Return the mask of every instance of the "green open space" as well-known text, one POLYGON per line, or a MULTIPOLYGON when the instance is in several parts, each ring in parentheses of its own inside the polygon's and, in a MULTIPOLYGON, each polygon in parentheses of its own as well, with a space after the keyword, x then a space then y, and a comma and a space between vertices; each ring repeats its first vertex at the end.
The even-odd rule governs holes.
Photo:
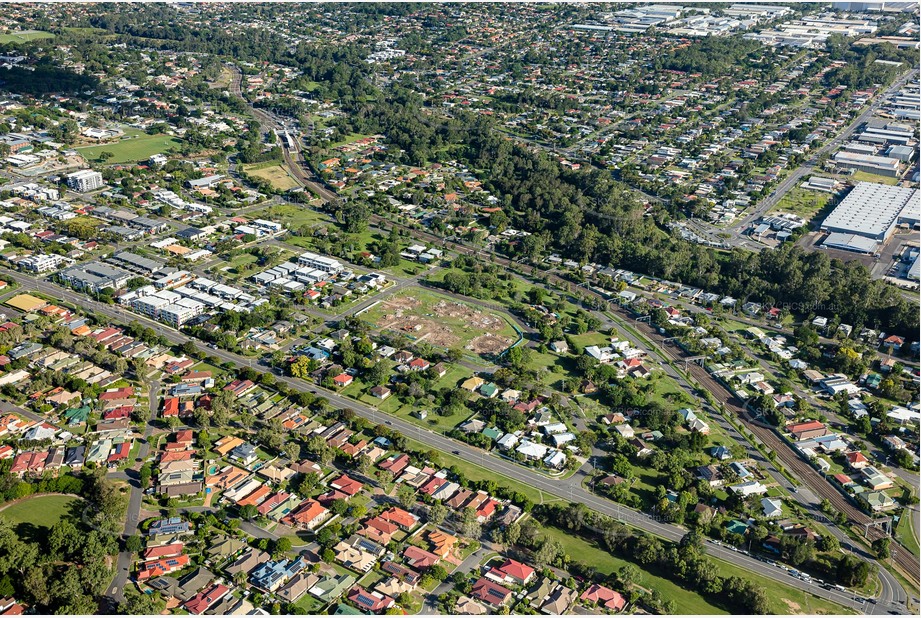
POLYGON ((832 197, 833 194, 810 190, 800 187, 795 187, 784 195, 774 210, 791 213, 806 219, 810 219, 823 209, 832 197))
POLYGON ((47 495, 26 498, 18 502, 11 504, 0 510, 0 517, 12 523, 20 535, 27 538, 44 538, 50 528, 63 519, 68 518, 78 520, 83 499, 75 496, 61 495, 47 495))
POLYGON ((795 586, 792 586, 753 572, 740 570, 739 566, 711 557, 723 577, 729 577, 737 575, 763 587, 767 590, 771 614, 852 614, 856 612, 828 600, 817 597, 795 586))
MULTIPOLYGON (((453 414, 442 416, 436 412, 436 408, 430 405, 424 400, 409 405, 400 400, 395 394, 383 400, 370 395, 369 389, 377 385, 368 383, 360 378, 356 378, 351 385, 341 390, 341 394, 413 423, 427 429, 431 429, 442 433, 450 431, 471 416, 471 412, 463 407, 453 414), (428 413, 427 418, 421 420, 417 415, 421 410, 428 413)), ((454 387, 460 380, 470 376, 470 370, 458 365, 449 365, 447 372, 444 376, 435 380, 431 387, 433 391, 454 387)))
POLYGON ((919 548, 918 531, 914 530, 914 526, 912 521, 913 513, 906 510, 900 518, 895 532, 897 540, 916 557, 921 556, 921 551, 919 548))
POLYGON ((284 191, 297 187, 299 184, 286 168, 278 162, 272 161, 271 162, 242 165, 243 171, 250 176, 267 181, 273 188, 284 191))
POLYGON ((0 44, 23 43, 41 39, 51 39, 55 37, 55 35, 49 32, 34 30, 23 30, 19 31, 14 31, 4 34, 0 34, 0 44))
POLYGON ((562 382, 572 376, 575 369, 575 358, 565 354, 561 355, 551 352, 540 352, 531 348, 528 368, 532 370, 542 370, 541 380, 543 384, 558 390, 562 388, 562 382))
POLYGON ((113 156, 105 162, 115 164, 142 161, 155 154, 165 153, 172 148, 177 148, 182 142, 177 138, 162 134, 153 135, 139 134, 132 134, 127 131, 122 139, 117 142, 81 147, 76 149, 86 160, 98 160, 102 152, 110 152, 113 156))
MULTIPOLYGON (((353 143, 361 139, 363 139, 370 136, 364 134, 354 133, 350 133, 341 140, 334 143, 329 148, 333 148, 353 143)), ((334 157, 337 155, 333 152, 330 157, 334 157)))
POLYGON ((857 171, 848 178, 855 182, 869 182, 893 186, 899 183, 899 178, 879 175, 861 171, 857 171))
POLYGON ((675 602, 678 614, 727 614, 726 611, 710 603, 699 594, 681 587, 672 581, 654 574, 644 569, 639 565, 613 555, 591 542, 573 534, 556 528, 546 527, 542 528, 543 534, 558 541, 569 558, 591 566, 604 575, 615 573, 624 566, 629 564, 638 568, 642 574, 636 584, 643 588, 658 591, 663 600, 671 600, 675 602))
POLYGON ((333 219, 328 215, 311 207, 299 204, 287 203, 282 204, 276 204, 250 214, 254 218, 261 218, 273 220, 280 222, 289 228, 296 228, 317 223, 334 223, 333 219))

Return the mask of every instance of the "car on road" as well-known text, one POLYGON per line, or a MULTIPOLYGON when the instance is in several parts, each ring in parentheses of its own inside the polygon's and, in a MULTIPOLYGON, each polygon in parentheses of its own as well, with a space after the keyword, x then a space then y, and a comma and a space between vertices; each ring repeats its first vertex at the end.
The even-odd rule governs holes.
POLYGON ((454 450, 453 449, 452 454, 456 455, 460 455, 460 451, 456 450, 454 450))

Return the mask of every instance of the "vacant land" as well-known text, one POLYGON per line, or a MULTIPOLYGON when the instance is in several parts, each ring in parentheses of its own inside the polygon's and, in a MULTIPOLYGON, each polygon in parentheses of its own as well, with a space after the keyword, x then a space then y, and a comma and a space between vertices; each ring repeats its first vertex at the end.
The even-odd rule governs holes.
POLYGON ((15 527, 49 528, 65 517, 72 516, 83 500, 79 497, 63 495, 46 495, 44 496, 30 497, 4 507, 0 511, 0 517, 11 522, 15 527))
POLYGON ((286 168, 279 164, 274 162, 243 165, 244 172, 253 177, 265 180, 275 189, 284 191, 298 187, 299 183, 290 174, 286 168))
POLYGON ((316 224, 335 224, 334 220, 328 215, 309 206, 300 204, 285 203, 274 205, 264 209, 251 213, 251 217, 268 219, 281 222, 289 229, 316 224))
POLYGON ((810 219, 822 210, 832 197, 832 194, 809 190, 800 187, 796 187, 787 193, 777 205, 776 210, 797 215, 805 219, 810 219))
POLYGON ((912 519, 914 515, 911 511, 906 511, 899 520, 896 530, 896 536, 911 553, 917 557, 921 554, 917 535, 917 531, 913 529, 913 524, 912 519))
POLYGON ((899 178, 873 174, 861 171, 858 171, 849 177, 851 180, 857 182, 871 182, 893 186, 899 183, 899 178))
POLYGON ((750 571, 740 572, 738 567, 714 557, 720 573, 724 577, 737 575, 767 589, 771 614, 849 614, 854 612, 831 601, 817 597, 797 587, 796 584, 788 585, 750 571))
POLYGON ((384 300, 362 316, 380 329, 401 332, 418 341, 423 341, 444 348, 461 347, 476 354, 493 355, 500 353, 517 340, 517 335, 506 318, 500 315, 463 302, 423 290, 414 289, 384 300))
POLYGON ((77 148, 79 153, 88 160, 98 160, 102 152, 110 152, 113 156, 105 163, 125 163, 141 161, 146 159, 155 154, 166 153, 169 149, 181 146, 181 141, 174 137, 162 134, 152 135, 126 135, 121 141, 117 142, 77 148))
POLYGON ((55 35, 49 32, 34 30, 24 30, 20 31, 14 31, 4 34, 0 34, 0 44, 21 43, 42 39, 49 39, 54 38, 55 35))

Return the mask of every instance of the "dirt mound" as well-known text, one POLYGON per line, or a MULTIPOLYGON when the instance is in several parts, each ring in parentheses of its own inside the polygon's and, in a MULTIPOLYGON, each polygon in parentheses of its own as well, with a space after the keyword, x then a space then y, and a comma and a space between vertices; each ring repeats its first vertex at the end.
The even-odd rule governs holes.
POLYGON ((505 326, 504 321, 500 318, 469 306, 458 302, 440 301, 433 307, 433 311, 437 316, 455 318, 464 320, 468 326, 490 332, 500 331, 505 326))
POLYGON ((507 348, 513 342, 508 338, 499 336, 489 333, 473 338, 465 348, 479 354, 498 354, 507 348))

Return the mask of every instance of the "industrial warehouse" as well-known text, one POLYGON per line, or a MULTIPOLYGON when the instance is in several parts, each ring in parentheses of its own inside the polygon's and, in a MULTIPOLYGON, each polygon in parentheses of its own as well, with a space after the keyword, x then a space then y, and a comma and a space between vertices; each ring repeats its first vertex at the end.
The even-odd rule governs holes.
POLYGON ((829 233, 823 244, 824 247, 869 254, 875 253, 880 245, 885 243, 894 232, 897 226, 902 225, 911 228, 918 226, 921 218, 921 208, 917 189, 898 187, 866 182, 860 182, 828 216, 822 224, 821 229, 829 233))

